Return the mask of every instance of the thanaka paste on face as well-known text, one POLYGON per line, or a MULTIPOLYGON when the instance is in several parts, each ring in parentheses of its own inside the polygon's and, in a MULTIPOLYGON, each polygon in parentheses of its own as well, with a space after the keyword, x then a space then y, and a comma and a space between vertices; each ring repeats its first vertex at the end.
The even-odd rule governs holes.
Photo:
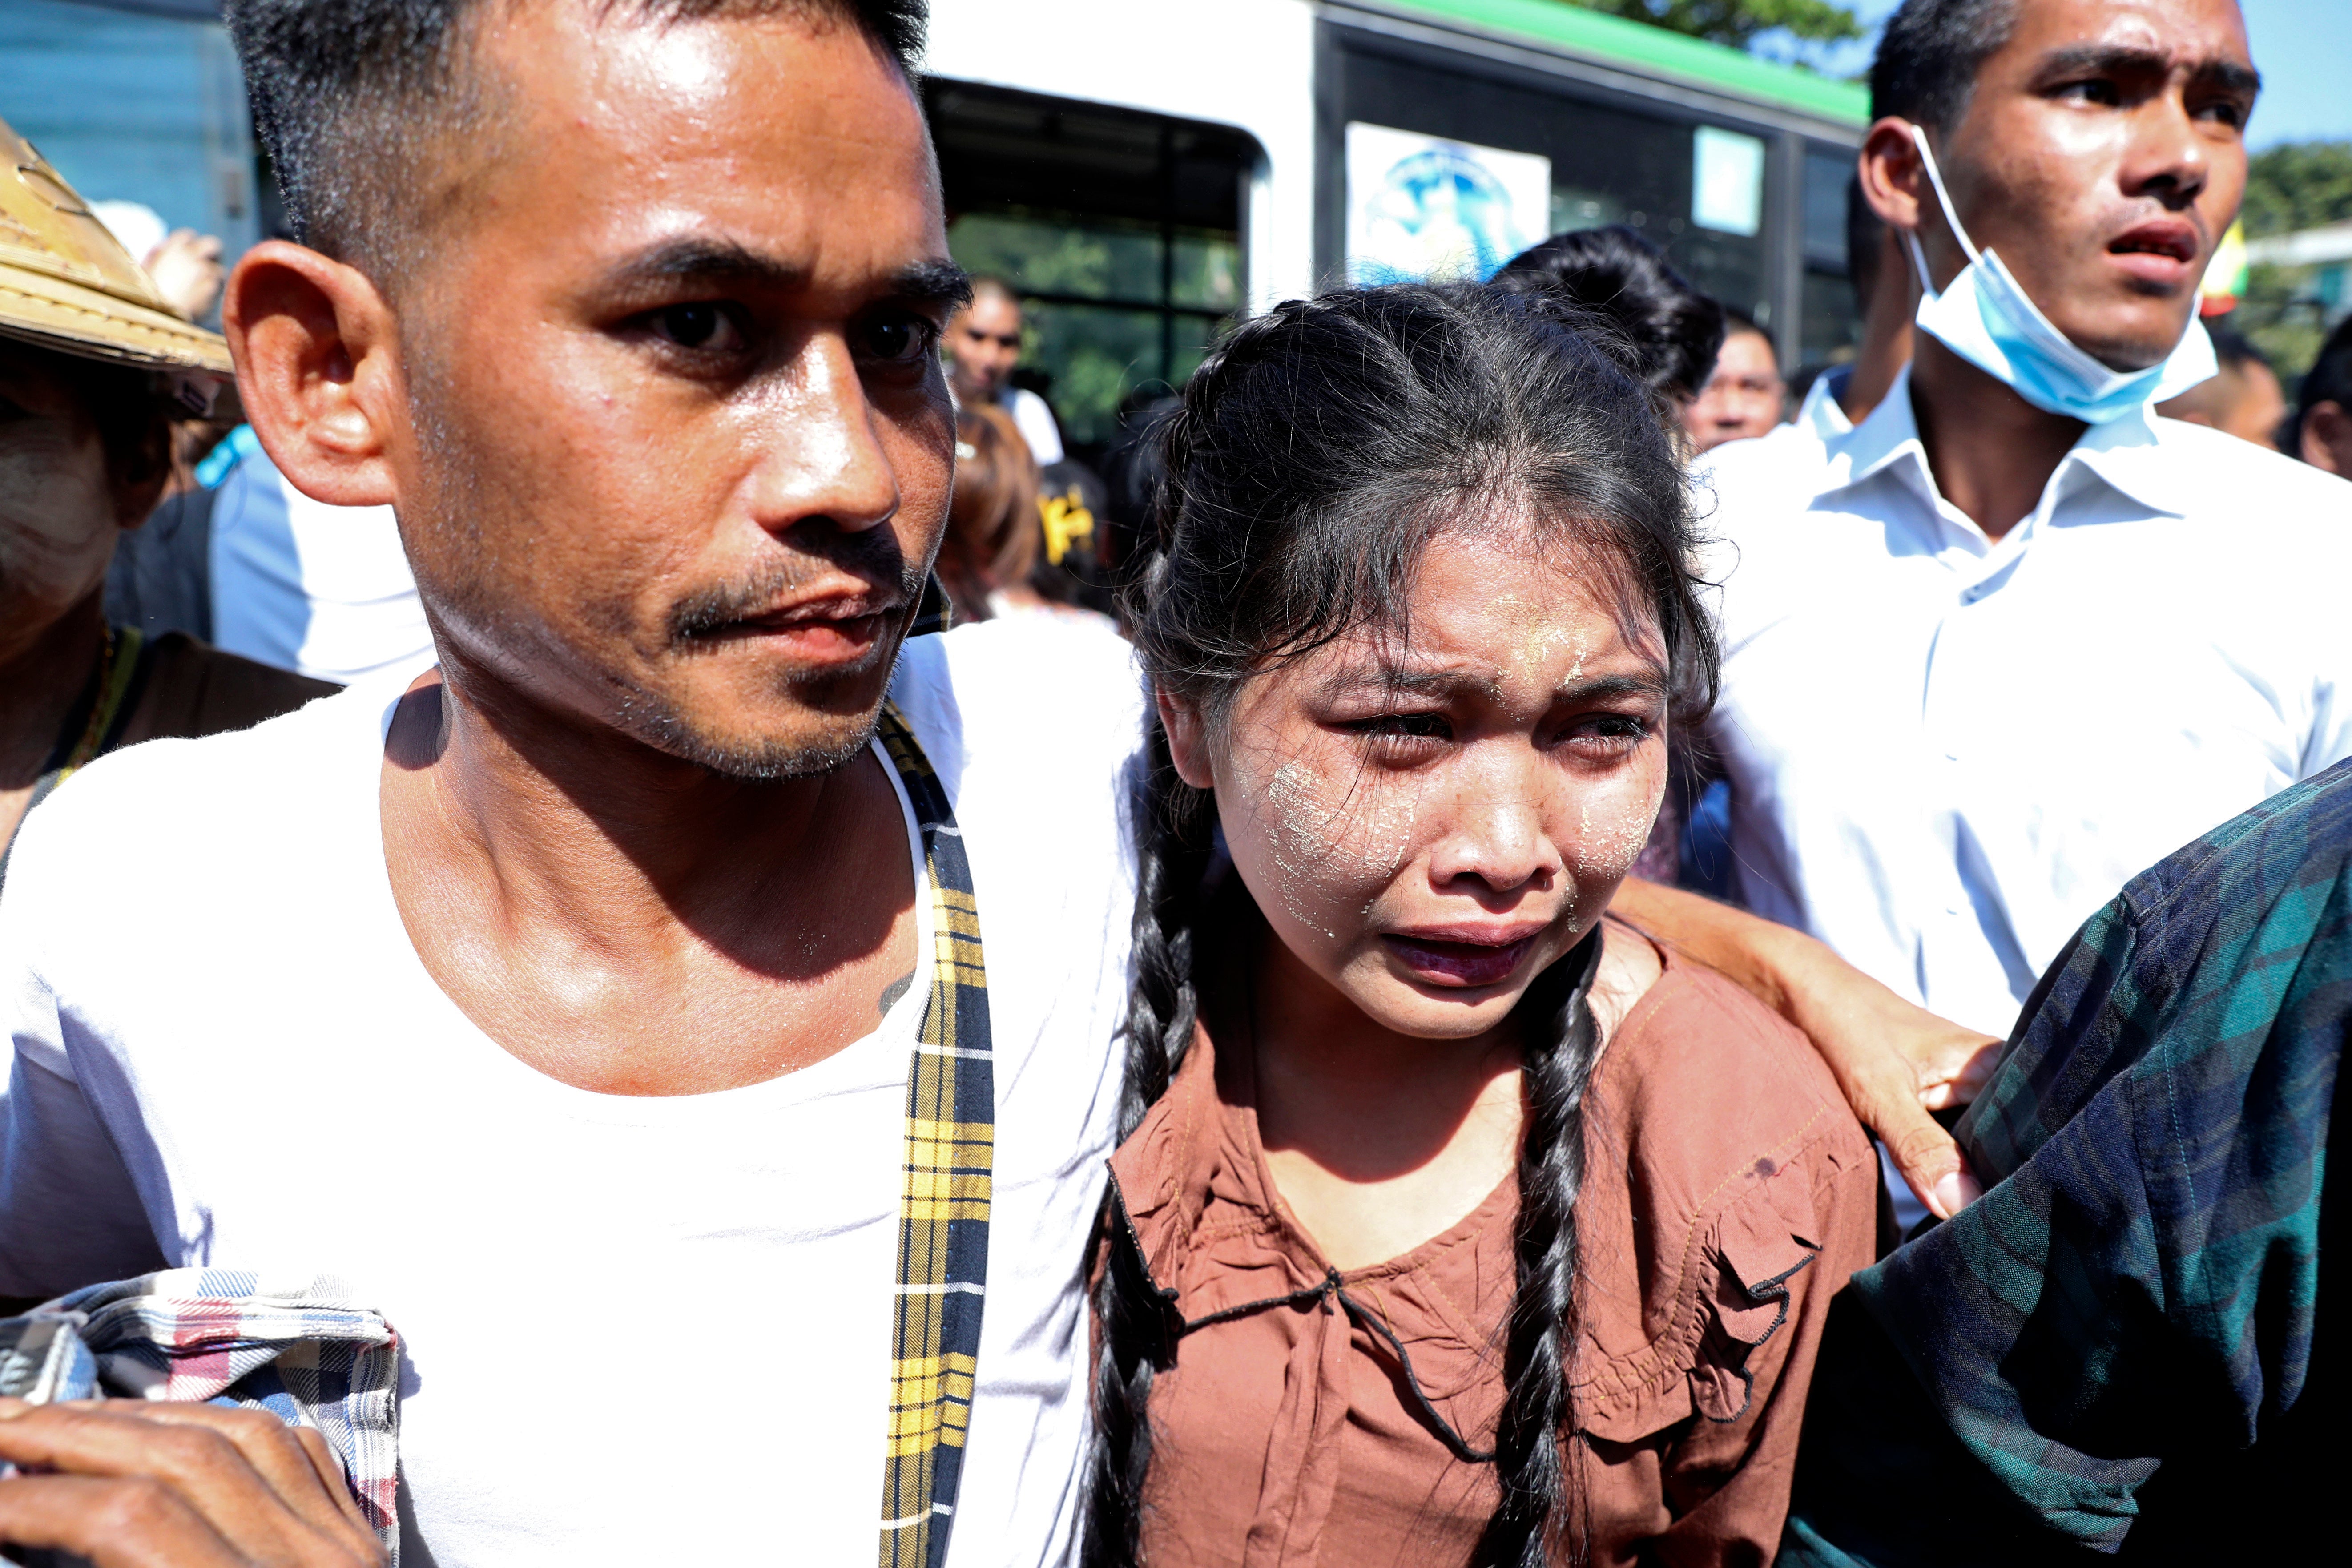
MULTIPOLYGON (((1411 1031, 1410 1013, 1423 1009, 1422 1026, 1451 1034, 1451 1023, 1426 1016, 1430 997, 1407 998, 1389 968, 1381 934, 1463 921, 1492 921, 1510 908, 1547 921, 1546 952, 1587 930, 1646 841, 1664 787, 1664 766, 1638 762, 1639 782, 1611 770, 1596 774, 1564 757, 1540 784, 1460 773, 1452 760, 1430 768, 1381 766, 1361 744, 1308 717, 1305 706, 1330 661, 1407 662, 1409 652, 1369 628, 1302 660, 1251 679, 1219 735, 1221 806, 1237 864, 1269 917, 1310 966, 1324 973, 1374 1018, 1411 1031), (1531 879, 1468 902, 1469 885, 1449 877, 1440 888, 1428 868, 1450 834, 1482 830, 1433 813, 1465 802, 1461 790, 1533 790, 1524 800, 1472 802, 1475 814, 1521 810, 1551 847, 1537 855, 1531 879)), ((1465 593, 1457 581, 1445 608, 1418 606, 1413 620, 1422 653, 1437 652, 1458 670, 1466 658, 1488 701, 1524 713, 1587 679, 1596 658, 1622 657, 1599 616, 1608 615, 1581 578, 1551 562, 1560 592, 1465 593), (1441 632, 1423 610, 1451 616, 1441 632)))

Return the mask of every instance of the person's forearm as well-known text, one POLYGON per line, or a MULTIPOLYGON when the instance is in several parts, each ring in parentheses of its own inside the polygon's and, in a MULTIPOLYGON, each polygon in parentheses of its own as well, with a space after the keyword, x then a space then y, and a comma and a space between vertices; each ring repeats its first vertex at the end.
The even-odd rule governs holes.
POLYGON ((1824 945, 1803 933, 1700 895, 1636 879, 1627 879, 1613 900, 1610 910, 1655 940, 1667 943, 1726 975, 1800 1028, 1803 1028, 1802 978, 1822 958, 1841 963, 1824 945))
POLYGON ((1634 879, 1625 880, 1611 910, 1654 939, 1669 944, 1725 974, 1818 1043, 1826 1043, 1841 1033, 1906 1018, 1932 1018, 1890 988, 1850 964, 1826 944, 1801 931, 1700 895, 1634 879))

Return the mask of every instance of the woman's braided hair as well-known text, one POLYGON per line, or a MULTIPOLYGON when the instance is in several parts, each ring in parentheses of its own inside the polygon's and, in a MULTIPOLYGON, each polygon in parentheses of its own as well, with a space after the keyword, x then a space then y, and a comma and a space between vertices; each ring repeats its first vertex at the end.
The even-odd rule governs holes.
MULTIPOLYGON (((1459 285, 1392 287, 1289 302, 1235 328, 1206 359, 1157 433, 1166 473, 1121 607, 1156 689, 1200 704, 1216 733, 1245 679, 1369 624, 1403 633, 1413 570, 1429 542, 1451 526, 1507 517, 1567 548, 1661 637, 1674 686, 1674 721, 1695 720, 1712 700, 1718 656, 1695 595, 1693 518, 1677 455, 1638 375, 1638 354, 1609 326, 1557 300, 1459 285)), ((1587 943, 1539 978, 1523 1001, 1525 1129, 1518 1164, 1517 1286, 1503 1361, 1507 1393, 1494 1444, 1502 1500, 1476 1552, 1480 1565, 1538 1565, 1567 1558, 1575 1510, 1562 1445, 1572 1426, 1569 1377, 1576 1305, 1575 1205, 1583 1172, 1582 1105, 1598 1038, 1584 996, 1598 943, 1587 943)), ((1195 971, 1202 879, 1213 857, 1213 800, 1176 776, 1164 733, 1152 722, 1138 833, 1139 863, 1122 1138, 1165 1091, 1192 1039, 1200 1011, 1195 971)), ((1129 1237, 1113 1234, 1096 1292, 1100 1335, 1093 1392, 1098 1439, 1089 1465, 1085 1568, 1125 1568, 1139 1562, 1151 1437, 1148 1406, 1154 1373, 1171 1360, 1177 1326, 1129 1237)))

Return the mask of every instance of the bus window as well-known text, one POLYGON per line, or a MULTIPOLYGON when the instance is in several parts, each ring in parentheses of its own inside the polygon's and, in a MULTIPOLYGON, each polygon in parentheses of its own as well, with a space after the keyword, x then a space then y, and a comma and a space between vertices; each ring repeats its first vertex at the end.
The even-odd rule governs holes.
POLYGON ((1016 380, 1046 396, 1076 456, 1093 457, 1115 432, 1121 403, 1152 383, 1179 384, 1191 373, 1224 321, 1242 307, 1245 272, 1241 233, 1244 183, 1259 156, 1252 138, 1220 126, 933 79, 925 94, 940 162, 951 253, 970 272, 1003 278, 1023 300, 1024 351, 1016 380))

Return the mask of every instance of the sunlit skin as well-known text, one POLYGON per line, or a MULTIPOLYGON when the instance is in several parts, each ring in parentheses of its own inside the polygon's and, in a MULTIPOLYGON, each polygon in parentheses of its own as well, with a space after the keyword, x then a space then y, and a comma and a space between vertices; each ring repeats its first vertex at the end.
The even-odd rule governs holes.
MULTIPOLYGON (((2179 342, 2216 245, 2236 215, 2246 180, 2245 127, 2259 86, 2235 0, 2042 0, 2019 7, 2012 38, 1984 62, 1959 122, 1928 135, 1960 217, 1978 247, 1997 252, 2037 306, 2074 342, 2112 367, 2129 371, 2158 363, 2179 342)), ((2081 423, 2038 410, 1924 333, 1916 351, 1913 395, 1940 489, 1996 538, 2031 511, 2048 476, 2081 433, 2081 423)), ((1890 117, 1871 127, 1860 160, 1864 187, 1879 216, 1899 228, 1916 228, 1939 290, 1968 259, 1928 185, 1906 121, 1890 117)))
MULTIPOLYGON (((1620 625, 1613 597, 1562 552, 1538 553, 1525 520, 1511 519, 1444 534, 1431 546, 1411 594, 1409 644, 1368 629, 1248 679, 1219 724, 1188 705, 1161 698, 1176 764, 1186 782, 1211 788, 1236 868, 1273 932, 1258 958, 1253 1021, 1260 1130, 1280 1192, 1333 1264, 1347 1268, 1391 1258, 1460 1220, 1496 1186, 1516 1161, 1519 1121, 1516 1008, 1530 983, 1597 921, 1647 836, 1665 782, 1665 679, 1654 627, 1620 625)), ((1640 942, 1611 945, 1597 1001, 1610 1025, 1657 973, 1655 954, 1640 942)))
POLYGON ((945 339, 956 395, 966 401, 985 402, 999 399, 1022 355, 1023 316, 1018 302, 1000 292, 984 289, 950 322, 945 339))
POLYGON ((1727 336, 1718 353, 1711 377, 1684 415, 1696 450, 1702 452, 1732 440, 1756 438, 1769 433, 1782 419, 1787 391, 1770 342, 1759 332, 1736 331, 1727 336))
POLYGON ((413 273, 388 286, 309 250, 265 244, 240 263, 226 310, 247 410, 279 468, 319 500, 395 505, 442 657, 440 673, 403 702, 388 744, 381 796, 392 883, 411 938, 433 977, 501 1047, 559 1080, 614 1094, 689 1094, 747 1085, 819 1060, 868 1033, 915 968, 913 890, 902 818, 883 767, 861 750, 945 518, 954 438, 937 335, 960 299, 920 108, 901 72, 853 27, 789 12, 653 26, 579 0, 484 9, 475 49, 502 110, 486 152, 443 173, 454 192, 413 273))
POLYGON ((102 658, 105 633, 101 605, 105 577, 121 530, 139 526, 152 509, 168 476, 159 424, 148 461, 129 474, 110 464, 97 427, 79 395, 61 374, 58 355, 0 340, 0 844, 5 844, 21 819, 70 711, 102 658))

